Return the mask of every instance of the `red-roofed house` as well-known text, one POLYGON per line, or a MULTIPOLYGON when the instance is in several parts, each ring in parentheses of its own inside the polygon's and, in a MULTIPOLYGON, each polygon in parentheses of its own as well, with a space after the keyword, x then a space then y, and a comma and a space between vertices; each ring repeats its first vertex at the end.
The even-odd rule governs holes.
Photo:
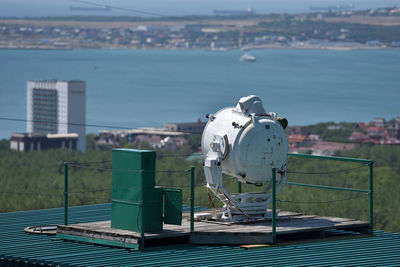
POLYGON ((359 122, 358 125, 360 129, 365 129, 367 126, 367 124, 363 122, 359 122))
POLYGON ((385 135, 386 129, 381 127, 370 127, 366 129, 367 135, 370 138, 377 142, 379 142, 385 138, 385 135))
POLYGON ((313 154, 320 155, 332 156, 336 151, 341 150, 349 150, 354 148, 356 144, 346 143, 331 142, 323 141, 317 141, 312 147, 311 149, 313 154))
POLYGON ((353 132, 349 138, 348 139, 353 142, 356 143, 363 143, 368 142, 369 139, 370 141, 370 138, 363 133, 361 132, 353 132))
POLYGON ((289 152, 292 152, 296 150, 296 148, 301 146, 305 145, 307 140, 307 136, 305 135, 296 134, 292 134, 288 136, 289 150, 289 152))

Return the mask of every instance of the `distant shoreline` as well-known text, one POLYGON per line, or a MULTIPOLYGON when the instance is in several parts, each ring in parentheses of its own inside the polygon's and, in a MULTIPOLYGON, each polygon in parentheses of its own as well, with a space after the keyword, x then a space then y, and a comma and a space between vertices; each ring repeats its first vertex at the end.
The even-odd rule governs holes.
POLYGON ((245 51, 251 49, 309 49, 346 51, 351 50, 371 50, 392 48, 396 49, 400 48, 400 8, 388 8, 388 9, 353 12, 319 13, 312 13, 292 15, 260 15, 237 17, 227 17, 219 16, 192 18, 188 17, 155 19, 131 20, 125 17, 119 18, 113 18, 109 21, 102 17, 80 18, 74 17, 68 18, 27 19, 0 18, 0 48, 21 49, 69 50, 74 49, 138 49, 181 50, 192 49, 197 50, 224 51, 234 49, 241 49, 245 51))
MULTIPOLYGON (((5 50, 40 50, 59 51, 82 50, 160 50, 183 51, 188 51, 192 50, 194 51, 198 50, 202 51, 219 52, 224 52, 234 50, 241 50, 241 48, 218 49, 200 48, 164 48, 160 47, 152 48, 139 48, 117 47, 80 47, 66 48, 44 47, 39 46, 35 47, 24 47, 0 46, 0 49, 5 50)), ((386 47, 370 47, 361 45, 358 47, 347 47, 339 46, 317 47, 313 46, 293 47, 281 47, 277 46, 265 47, 255 47, 247 48, 246 51, 251 50, 319 50, 342 51, 369 50, 400 50, 400 48, 386 47)))

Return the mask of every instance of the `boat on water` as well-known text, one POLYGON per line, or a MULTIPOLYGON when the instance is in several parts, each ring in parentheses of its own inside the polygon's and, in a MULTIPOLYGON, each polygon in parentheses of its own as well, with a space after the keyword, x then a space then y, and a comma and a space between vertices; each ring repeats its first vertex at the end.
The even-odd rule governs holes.
POLYGON ((105 6, 93 7, 88 7, 74 6, 70 6, 70 10, 73 11, 111 11, 111 7, 107 5, 103 5, 105 6))
POLYGON ((256 57, 253 56, 247 53, 246 53, 240 57, 239 61, 242 62, 254 62, 256 61, 256 57))

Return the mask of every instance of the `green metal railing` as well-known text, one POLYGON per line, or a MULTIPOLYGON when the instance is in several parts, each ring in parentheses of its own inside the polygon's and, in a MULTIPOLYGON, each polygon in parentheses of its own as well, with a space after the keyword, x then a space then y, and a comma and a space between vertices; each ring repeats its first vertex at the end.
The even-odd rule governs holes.
POLYGON ((272 168, 272 243, 275 244, 276 244, 277 239, 276 236, 276 168, 272 168))
MULTIPOLYGON (((312 188, 331 190, 350 191, 348 192, 366 193, 369 197, 369 219, 370 233, 373 233, 374 220, 373 213, 373 161, 368 159, 363 159, 340 157, 319 156, 306 154, 288 153, 288 157, 306 158, 347 162, 352 162, 363 163, 369 166, 369 189, 364 189, 350 188, 330 186, 311 184, 292 182, 287 182, 288 185, 312 188)), ((195 168, 191 167, 190 169, 185 171, 190 173, 190 232, 194 232, 194 218, 195 196, 195 168)), ((272 243, 276 243, 277 239, 276 238, 276 170, 274 167, 272 170, 272 243)), ((68 222, 68 162, 64 162, 64 224, 67 226, 68 222)), ((242 189, 239 181, 237 191, 241 193, 242 189)), ((142 238, 144 236, 143 229, 141 233, 142 238)), ((142 248, 144 248, 144 244, 142 244, 142 248)))
POLYGON ((68 189, 68 162, 64 162, 64 225, 68 225, 68 189))
MULTIPOLYGON (((329 186, 310 184, 291 182, 287 182, 288 185, 322 189, 333 190, 347 191, 351 192, 364 193, 368 194, 369 198, 369 219, 370 233, 373 233, 374 220, 373 213, 373 161, 368 159, 364 159, 341 157, 319 156, 315 155, 294 153, 288 153, 288 157, 306 158, 347 162, 363 163, 369 166, 369 189, 361 189, 329 186)), ((272 242, 276 244, 276 170, 274 167, 272 170, 272 242)))
POLYGON ((195 187, 194 183, 195 167, 191 167, 190 170, 190 232, 194 232, 194 210, 195 196, 195 192, 194 187, 195 187))

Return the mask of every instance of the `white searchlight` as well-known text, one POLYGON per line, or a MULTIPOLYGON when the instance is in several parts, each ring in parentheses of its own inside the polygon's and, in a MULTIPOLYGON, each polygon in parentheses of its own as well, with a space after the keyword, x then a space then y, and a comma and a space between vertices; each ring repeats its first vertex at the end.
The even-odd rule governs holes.
POLYGON ((279 117, 274 112, 266 113, 260 97, 251 95, 240 99, 236 107, 229 107, 222 109, 214 114, 207 115, 209 120, 203 132, 201 143, 204 161, 204 170, 208 189, 223 203, 221 219, 228 221, 243 221, 267 218, 267 207, 272 198, 271 188, 272 168, 276 168, 276 179, 277 185, 276 192, 280 191, 286 182, 286 160, 289 147, 285 131, 287 120, 279 117), (258 186, 264 186, 262 192, 231 194, 223 187, 222 173, 235 177, 241 182, 258 186))

